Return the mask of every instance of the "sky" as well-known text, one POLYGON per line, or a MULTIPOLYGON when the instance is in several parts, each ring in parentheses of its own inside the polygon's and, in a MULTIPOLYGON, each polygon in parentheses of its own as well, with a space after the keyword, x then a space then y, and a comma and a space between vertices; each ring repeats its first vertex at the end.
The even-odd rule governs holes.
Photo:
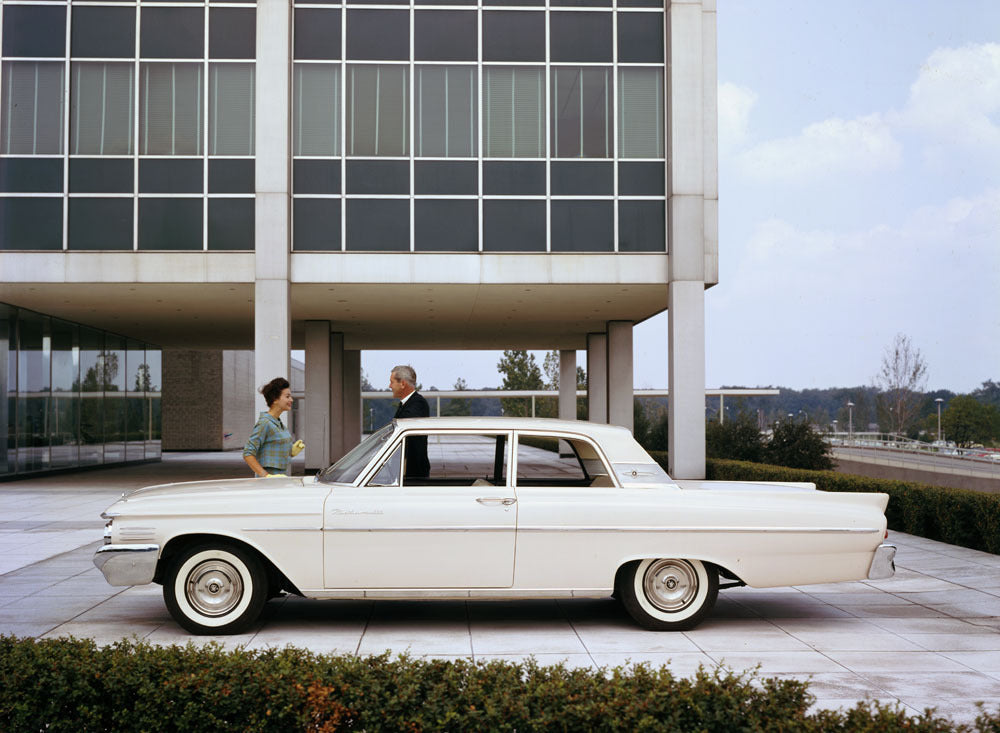
MULTIPOLYGON (((1000 3, 996 0, 841 0, 718 0, 719 168, 719 284, 706 291, 706 386, 781 386, 797 389, 871 385, 886 348, 900 332, 920 350, 928 366, 927 388, 969 392, 988 379, 1000 380, 1000 3)), ((362 367, 375 387, 387 386, 389 369, 396 363, 413 363, 424 387, 451 388, 460 376, 473 388, 500 386, 499 352, 417 352, 363 351, 362 367)), ((667 316, 665 312, 634 328, 635 388, 667 387, 667 316)), ((578 364, 586 367, 585 352, 579 351, 578 364)))

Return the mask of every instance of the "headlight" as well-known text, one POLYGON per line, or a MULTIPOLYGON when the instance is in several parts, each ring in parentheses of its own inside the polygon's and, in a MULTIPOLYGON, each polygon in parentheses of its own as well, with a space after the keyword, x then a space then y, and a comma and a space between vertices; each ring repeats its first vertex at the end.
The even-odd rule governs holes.
POLYGON ((111 544, 112 540, 111 536, 112 532, 112 525, 114 520, 113 518, 109 518, 105 525, 103 537, 104 537, 104 545, 111 544))

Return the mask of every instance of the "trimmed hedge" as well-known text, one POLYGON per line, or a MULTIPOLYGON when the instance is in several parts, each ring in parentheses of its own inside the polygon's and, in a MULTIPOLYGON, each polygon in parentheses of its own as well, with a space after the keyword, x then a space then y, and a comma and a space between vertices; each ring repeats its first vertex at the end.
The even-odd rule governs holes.
POLYGON ((866 701, 845 712, 808 710, 814 701, 806 682, 700 669, 693 679, 674 677, 667 669, 644 666, 598 671, 512 662, 428 661, 406 658, 319 655, 296 649, 225 652, 219 645, 166 647, 123 641, 101 648, 92 641, 64 638, 38 641, 0 636, 0 729, 6 731, 392 731, 543 731, 928 731, 998 731, 1000 716, 981 712, 974 728, 954 724, 930 711, 911 717, 898 708, 866 701))
MULTIPOLYGON (((713 480, 812 482, 821 490, 835 492, 875 492, 888 494, 890 498, 886 512, 889 529, 965 547, 1000 554, 1000 495, 961 489, 945 488, 923 483, 873 478, 828 471, 814 471, 732 460, 708 459, 706 463, 706 479, 713 480)), ((667 453, 653 451, 652 456, 666 469, 667 453)))

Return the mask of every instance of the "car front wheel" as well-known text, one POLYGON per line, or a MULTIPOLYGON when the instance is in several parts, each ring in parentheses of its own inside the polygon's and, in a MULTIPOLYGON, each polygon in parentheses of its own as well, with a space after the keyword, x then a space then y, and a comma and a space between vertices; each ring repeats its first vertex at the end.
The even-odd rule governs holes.
POLYGON ((219 544, 201 544, 184 550, 170 562, 163 584, 164 600, 169 611, 176 621, 189 632, 197 634, 234 634, 243 631, 257 619, 267 599, 268 587, 267 575, 258 557, 251 552, 238 547, 219 544))
POLYGON ((618 596, 633 619, 643 627, 652 630, 685 630, 693 628, 710 612, 715 603, 718 593, 718 574, 715 567, 697 560, 673 559, 648 559, 631 563, 623 569, 619 576, 618 596))

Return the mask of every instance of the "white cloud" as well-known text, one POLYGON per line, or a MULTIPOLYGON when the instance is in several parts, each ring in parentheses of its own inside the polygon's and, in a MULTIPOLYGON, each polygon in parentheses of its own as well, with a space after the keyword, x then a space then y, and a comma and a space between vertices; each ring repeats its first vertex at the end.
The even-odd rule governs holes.
POLYGON ((781 182, 796 183, 839 174, 868 174, 894 169, 901 163, 902 147, 881 115, 873 114, 851 120, 833 118, 809 125, 797 136, 762 143, 739 155, 738 162, 741 172, 752 178, 768 182, 781 182))
POLYGON ((724 154, 739 147, 746 141, 749 131, 749 116, 759 96, 751 89, 730 83, 719 84, 718 93, 718 121, 720 154, 724 154))
POLYGON ((911 87, 908 101, 904 109, 894 115, 894 122, 902 126, 913 128, 930 136, 935 144, 996 153, 1000 153, 1000 44, 990 43, 937 49, 929 56, 911 87))

